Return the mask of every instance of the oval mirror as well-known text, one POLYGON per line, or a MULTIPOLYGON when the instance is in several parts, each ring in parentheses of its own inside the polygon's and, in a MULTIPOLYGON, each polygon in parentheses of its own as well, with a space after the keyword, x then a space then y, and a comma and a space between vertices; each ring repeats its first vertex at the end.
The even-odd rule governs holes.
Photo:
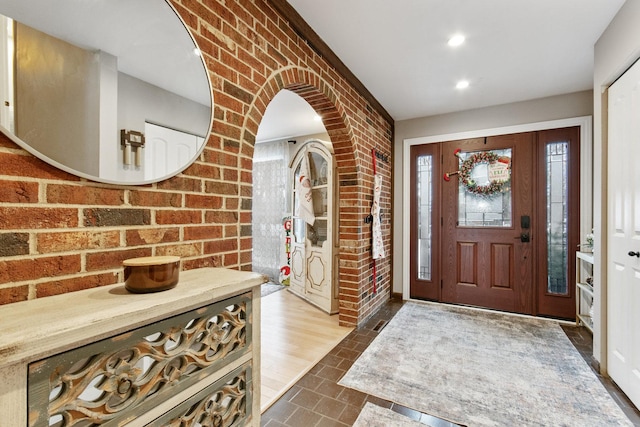
POLYGON ((0 42, 0 94, 2 101, 0 116, 1 131, 22 147, 43 160, 73 174, 100 182, 124 184, 140 184, 156 182, 179 173, 195 160, 202 150, 211 127, 212 113, 212 91, 202 57, 191 35, 168 1, 150 0, 57 0, 0 0, 1 27, 0 42))

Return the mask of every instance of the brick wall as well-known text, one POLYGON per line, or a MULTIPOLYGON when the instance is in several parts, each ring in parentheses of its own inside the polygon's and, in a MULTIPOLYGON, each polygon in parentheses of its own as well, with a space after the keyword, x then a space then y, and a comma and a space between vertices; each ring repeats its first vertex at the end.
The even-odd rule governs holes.
MULTIPOLYGON (((154 255, 176 255, 182 257, 183 269, 218 266, 247 270, 251 269, 251 194, 253 145, 258 126, 268 104, 281 89, 289 89, 303 97, 322 117, 335 151, 339 184, 340 284, 340 322, 346 325, 356 325, 373 313, 390 296, 390 255, 377 263, 378 293, 373 295, 370 225, 363 223, 371 207, 373 175, 371 150, 375 148, 386 153, 391 153, 392 125, 373 109, 362 96, 300 37, 267 1, 173 0, 174 6, 190 28, 203 53, 213 87, 214 121, 206 147, 199 159, 178 176, 156 184, 135 187, 95 183, 74 176, 46 164, 20 148, 4 136, 0 136, 0 305, 120 282, 123 278, 121 263, 126 258, 154 255)), ((384 178, 382 202, 386 248, 390 251, 391 163, 378 162, 378 171, 384 178)))

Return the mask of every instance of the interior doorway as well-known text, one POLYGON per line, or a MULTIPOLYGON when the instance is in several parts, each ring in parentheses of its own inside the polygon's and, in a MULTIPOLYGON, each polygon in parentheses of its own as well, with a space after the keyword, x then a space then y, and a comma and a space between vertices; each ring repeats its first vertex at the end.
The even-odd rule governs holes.
POLYGON ((288 90, 281 90, 268 105, 258 129, 254 149, 253 166, 252 229, 253 244, 252 251, 252 269, 269 277, 272 283, 288 285, 291 266, 290 230, 285 227, 290 227, 292 195, 292 177, 290 171, 290 162, 300 146, 308 139, 316 137, 328 140, 328 135, 322 121, 317 120, 317 113, 302 97, 288 90))
POLYGON ((261 367, 261 404, 263 412, 294 384, 353 329, 339 324, 339 315, 330 316, 327 312, 337 312, 337 301, 325 297, 327 289, 338 286, 337 267, 333 268, 334 251, 329 251, 329 264, 324 256, 325 242, 338 242, 337 219, 328 213, 338 209, 329 208, 337 197, 337 191, 334 186, 335 162, 328 134, 321 121, 316 120, 316 112, 303 98, 287 90, 281 90, 267 107, 256 138, 253 161, 252 233, 253 241, 252 269, 268 276, 273 283, 285 283, 283 290, 263 296, 261 306, 262 348, 261 367), (307 159, 311 190, 321 197, 313 197, 315 220, 308 228, 304 221, 293 222, 300 218, 295 207, 299 204, 295 181, 300 178, 302 158, 307 159), (296 246, 303 261, 297 272, 303 276, 296 282, 292 276, 294 270, 293 259, 296 246), (313 276, 307 288, 306 275, 313 276), (297 292, 289 292, 298 284, 297 292))
POLYGON ((423 299, 469 305, 518 313, 575 319, 575 260, 573 256, 580 238, 580 128, 572 128, 517 133, 412 146, 410 150, 410 267, 410 298, 423 299))

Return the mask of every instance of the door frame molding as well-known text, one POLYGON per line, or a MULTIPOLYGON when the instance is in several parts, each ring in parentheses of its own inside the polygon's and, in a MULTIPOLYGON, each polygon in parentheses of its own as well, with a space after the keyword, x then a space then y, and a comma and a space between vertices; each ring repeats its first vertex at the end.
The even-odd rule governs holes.
MULTIPOLYGON (((411 146, 463 139, 477 138, 508 134, 577 126, 580 126, 580 192, 581 196, 580 205, 580 241, 583 241, 586 234, 591 232, 593 225, 593 119, 591 115, 570 118, 484 129, 404 139, 403 144, 402 197, 403 202, 402 219, 403 224, 410 224, 410 150, 411 146)), ((411 300, 410 295, 410 226, 405 226, 402 230, 402 292, 403 300, 411 300)))

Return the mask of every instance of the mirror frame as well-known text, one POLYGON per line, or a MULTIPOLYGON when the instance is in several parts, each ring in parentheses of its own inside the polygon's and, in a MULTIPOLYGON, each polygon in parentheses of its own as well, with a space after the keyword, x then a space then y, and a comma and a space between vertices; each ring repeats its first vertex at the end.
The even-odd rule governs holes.
MULTIPOLYGON (((166 180, 180 174, 200 158, 206 146, 210 136, 213 124, 214 116, 214 108, 213 89, 210 74, 202 53, 200 53, 199 60, 202 66, 205 75, 210 103, 210 107, 208 123, 201 146, 197 148, 196 154, 183 165, 165 175, 156 177, 149 179, 126 181, 121 181, 103 178, 92 175, 86 172, 79 171, 61 163, 45 154, 43 154, 9 130, 0 124, 0 132, 17 145, 39 159, 46 163, 72 175, 92 181, 101 183, 128 186, 134 186, 151 184, 166 180)), ((194 45, 194 49, 201 51, 190 29, 169 0, 164 0, 164 6, 169 7, 175 17, 194 45)), ((119 128, 117 134, 120 135, 119 128)), ((114 141, 114 143, 119 143, 119 141, 114 141)))

